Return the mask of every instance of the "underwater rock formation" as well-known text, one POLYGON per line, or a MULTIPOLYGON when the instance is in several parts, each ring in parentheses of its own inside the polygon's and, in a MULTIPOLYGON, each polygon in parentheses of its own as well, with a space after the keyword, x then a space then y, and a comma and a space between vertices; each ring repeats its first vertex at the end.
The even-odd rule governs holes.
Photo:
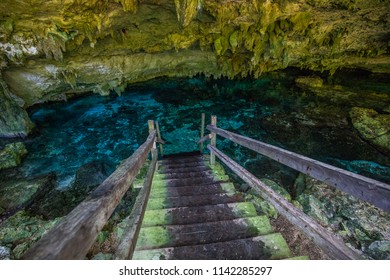
POLYGON ((0 170, 18 166, 21 162, 23 156, 24 157, 27 153, 27 151, 23 143, 19 142, 15 143, 12 143, 8 144, 3 148, 5 149, 0 150, 0 170))

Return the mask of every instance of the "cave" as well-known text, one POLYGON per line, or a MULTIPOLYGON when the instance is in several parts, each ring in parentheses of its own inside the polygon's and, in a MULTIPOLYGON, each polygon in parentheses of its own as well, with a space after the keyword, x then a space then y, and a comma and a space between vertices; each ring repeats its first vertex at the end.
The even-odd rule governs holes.
MULTIPOLYGON (((390 174, 390 2, 385 0, 174 0, 1 0, 0 8, 0 259, 20 259, 47 232, 54 228, 74 209, 95 191, 124 161, 137 151, 148 137, 148 120, 158 121, 158 150, 163 141, 164 155, 198 152, 201 133, 201 113, 206 115, 206 126, 215 115, 218 127, 380 182, 389 193, 383 202, 389 210, 390 174)), ((390 259, 390 213, 300 172, 218 136, 216 146, 301 211, 335 234, 364 259, 390 259)), ((269 217, 274 231, 280 231, 292 252, 289 257, 305 256, 309 259, 328 259, 327 255, 274 208, 255 193, 251 187, 225 165, 218 163, 237 191, 243 194, 244 200, 253 204, 257 213, 269 217)), ((139 173, 108 221, 101 230, 85 257, 89 259, 112 259, 148 170, 147 163, 139 173)), ((212 157, 206 146, 201 150, 206 158, 212 157)))

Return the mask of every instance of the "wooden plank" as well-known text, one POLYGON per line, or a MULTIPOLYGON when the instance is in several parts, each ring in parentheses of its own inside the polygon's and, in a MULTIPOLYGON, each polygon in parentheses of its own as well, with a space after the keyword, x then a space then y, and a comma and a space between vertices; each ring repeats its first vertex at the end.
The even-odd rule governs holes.
MULTIPOLYGON (((156 167, 157 159, 157 155, 152 156, 153 159, 150 165, 144 182, 143 187, 137 197, 134 205, 131 212, 129 220, 127 224, 123 235, 120 243, 115 254, 114 259, 118 260, 131 259, 134 251, 144 215, 147 204, 154 175, 156 167)), ((157 154, 157 149, 152 152, 157 154)))
POLYGON ((155 121, 156 128, 157 132, 158 139, 157 139, 159 143, 160 153, 162 157, 163 155, 163 140, 161 138, 161 134, 159 125, 158 121, 155 121))
MULTIPOLYGON (((200 139, 202 140, 204 138, 205 126, 205 113, 202 113, 201 116, 201 126, 200 139)), ((204 150, 203 143, 205 141, 199 141, 198 143, 200 146, 200 153, 203 153, 203 148, 204 150)))
POLYGON ((211 134, 209 134, 207 135, 202 137, 197 143, 203 145, 204 142, 212 138, 211 134))
POLYGON ((225 164, 235 173, 249 185, 263 198, 270 203, 277 209, 279 213, 286 217, 291 223, 299 228, 313 240, 331 259, 361 259, 361 256, 350 248, 345 245, 341 238, 329 232, 318 223, 286 200, 257 178, 226 155, 213 146, 208 145, 208 149, 211 151, 225 164))
POLYGON ((321 162, 280 148, 243 136, 218 128, 208 125, 207 129, 217 134, 234 142, 259 153, 301 172, 352 195, 359 199, 366 201, 390 213, 390 185, 329 165, 321 162))
MULTIPOLYGON (((211 116, 211 125, 206 126, 208 127, 212 127, 216 128, 217 121, 217 117, 215 116, 211 116)), ((216 133, 212 131, 211 136, 211 146, 216 147, 216 133)), ((213 165, 215 164, 215 156, 213 152, 211 152, 210 155, 210 164, 213 165)))
POLYGON ((54 228, 45 235, 30 249, 26 253, 22 259, 83 259, 94 242, 96 237, 108 220, 125 193, 130 186, 147 158, 148 154, 152 148, 156 138, 156 131, 152 130, 146 141, 127 159, 96 189, 81 203, 72 211, 54 228))

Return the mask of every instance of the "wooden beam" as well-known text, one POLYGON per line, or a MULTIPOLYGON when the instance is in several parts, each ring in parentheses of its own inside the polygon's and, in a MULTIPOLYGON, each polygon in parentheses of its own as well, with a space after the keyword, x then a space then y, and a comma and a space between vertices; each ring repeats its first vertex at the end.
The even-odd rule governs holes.
POLYGON ((155 121, 156 128, 157 132, 158 139, 156 140, 161 140, 156 142, 159 142, 160 153, 162 157, 163 155, 163 148, 160 129, 158 121, 155 121))
POLYGON ((207 129, 215 133, 236 143, 259 153, 277 161, 298 171, 308 175, 340 190, 350 194, 357 198, 368 202, 390 213, 390 185, 329 165, 318 161, 277 147, 243 136, 212 126, 208 125, 207 129))
MULTIPOLYGON (((153 159, 150 165, 144 182, 143 187, 140 191, 137 197, 131 212, 130 217, 128 221, 120 243, 115 254, 114 259, 117 260, 131 259, 134 251, 144 215, 146 208, 155 171, 157 162, 157 155, 152 156, 153 159)), ((152 152, 157 154, 157 149, 152 152)))
POLYGON ((68 259, 83 259, 95 241, 96 237, 108 220, 125 193, 129 188, 145 161, 155 142, 156 136, 156 131, 152 130, 146 141, 127 159, 96 189, 82 202, 72 211, 56 226, 39 240, 35 245, 24 254, 23 259, 57 259, 61 260, 68 259))
MULTIPOLYGON (((200 135, 200 139, 203 139, 204 138, 205 126, 205 113, 202 113, 201 116, 201 126, 200 135)), ((200 145, 200 153, 203 153, 204 146, 203 145, 203 140, 201 143, 199 140, 198 144, 200 145)))
POLYGON ((197 143, 203 145, 204 142, 211 139, 212 138, 211 134, 209 134, 205 136, 200 139, 197 143))
MULTIPOLYGON (((217 121, 217 117, 214 115, 212 116, 211 117, 211 125, 206 126, 208 127, 212 127, 216 128, 217 121)), ((211 137, 211 146, 216 147, 216 132, 215 134, 212 130, 211 137)), ((211 152, 210 155, 210 164, 213 165, 215 164, 215 156, 213 152, 211 152)))
POLYGON ((326 230, 318 223, 286 200, 252 174, 216 148, 208 144, 208 149, 212 152, 236 174, 250 186, 263 198, 270 203, 277 209, 279 213, 286 217, 291 223, 299 228, 307 235, 332 259, 361 259, 361 256, 356 252, 345 245, 341 238, 326 230))

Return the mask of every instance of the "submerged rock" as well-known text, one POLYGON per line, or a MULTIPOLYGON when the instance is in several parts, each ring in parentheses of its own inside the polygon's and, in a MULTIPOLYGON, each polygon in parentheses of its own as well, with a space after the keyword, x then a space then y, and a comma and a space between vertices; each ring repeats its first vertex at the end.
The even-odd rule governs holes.
POLYGON ((62 189, 54 189, 47 193, 43 198, 38 201, 34 201, 29 210, 36 215, 40 215, 48 219, 52 219, 66 215, 81 202, 98 186, 105 180, 108 176, 104 162, 94 161, 95 162, 88 163, 80 167, 76 174, 76 177, 69 187, 62 189))
POLYGON ((390 155, 390 114, 380 114, 376 111, 372 109, 355 107, 351 109, 350 114, 351 120, 354 127, 366 141, 370 142, 388 155, 390 155))
POLYGON ((33 178, 24 178, 3 176, 5 177, 0 182, 0 221, 6 218, 11 215, 16 211, 23 209, 28 206, 36 200, 38 200, 46 194, 50 192, 50 190, 54 188, 56 178, 55 174, 51 174, 33 178))
POLYGON ((18 142, 16 143, 11 143, 6 145, 3 150, 0 150, 0 170, 5 169, 6 169, 18 166, 21 162, 23 157, 28 153, 26 149, 24 144, 22 142, 18 142))

